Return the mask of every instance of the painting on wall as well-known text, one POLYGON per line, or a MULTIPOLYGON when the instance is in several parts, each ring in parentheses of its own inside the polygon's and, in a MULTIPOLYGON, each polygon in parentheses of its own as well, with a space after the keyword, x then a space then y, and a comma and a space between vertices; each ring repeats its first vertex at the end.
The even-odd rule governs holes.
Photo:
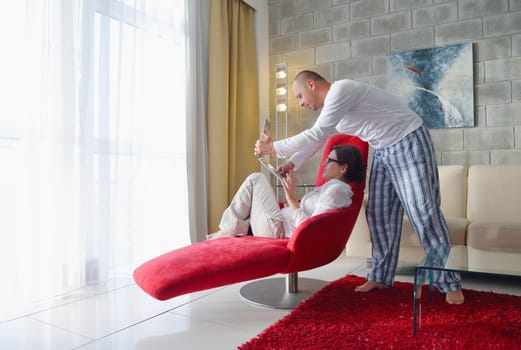
POLYGON ((387 65, 387 88, 392 94, 397 95, 407 101, 409 107, 417 113, 423 120, 425 125, 430 128, 470 127, 474 125, 473 72, 472 43, 459 44, 397 53, 388 56, 387 65))

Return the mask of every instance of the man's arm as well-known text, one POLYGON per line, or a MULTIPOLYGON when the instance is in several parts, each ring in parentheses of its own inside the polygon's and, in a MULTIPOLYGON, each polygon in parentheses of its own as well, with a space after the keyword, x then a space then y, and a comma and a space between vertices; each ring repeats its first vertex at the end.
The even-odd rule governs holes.
POLYGON ((269 137, 269 143, 263 142, 264 136, 255 144, 255 154, 266 155, 276 153, 282 157, 292 156, 290 160, 294 165, 294 169, 298 169, 318 151, 326 141, 329 136, 337 132, 336 127, 340 120, 345 117, 347 113, 357 102, 357 94, 352 93, 348 83, 339 84, 333 83, 326 97, 324 105, 316 121, 312 127, 301 132, 294 136, 274 142, 269 137))

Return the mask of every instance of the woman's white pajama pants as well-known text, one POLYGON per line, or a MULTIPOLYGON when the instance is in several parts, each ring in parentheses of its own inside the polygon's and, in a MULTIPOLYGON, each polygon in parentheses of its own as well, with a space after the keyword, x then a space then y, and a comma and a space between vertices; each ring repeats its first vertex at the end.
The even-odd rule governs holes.
POLYGON ((268 178, 263 173, 253 173, 246 178, 234 196, 228 208, 224 211, 219 226, 220 230, 225 232, 228 236, 242 236, 247 234, 250 226, 254 235, 259 236, 278 238, 285 238, 284 224, 284 218, 277 200, 275 192, 268 178))

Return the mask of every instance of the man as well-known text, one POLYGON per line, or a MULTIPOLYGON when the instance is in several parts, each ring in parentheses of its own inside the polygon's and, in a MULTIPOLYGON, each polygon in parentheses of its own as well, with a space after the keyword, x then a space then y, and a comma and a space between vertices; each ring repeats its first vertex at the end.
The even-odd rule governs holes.
MULTIPOLYGON (((300 106, 321 111, 314 125, 310 128, 292 137, 274 142, 267 133, 255 143, 254 154, 258 156, 276 153, 280 156, 291 156, 288 162, 281 165, 278 170, 282 175, 292 169, 297 170, 315 153, 320 149, 330 135, 338 132, 357 136, 366 141, 373 147, 374 153, 369 185, 369 194, 366 215, 371 234, 373 265, 365 283, 357 287, 355 291, 366 292, 376 288, 385 288, 393 284, 398 258, 403 215, 405 210, 425 251, 440 245, 449 245, 451 242, 444 216, 441 212, 438 175, 434 148, 428 131, 420 117, 394 96, 381 89, 357 81, 346 79, 330 83, 317 73, 310 71, 301 71, 291 86, 300 106)), ((460 304, 464 302, 459 274, 448 272, 436 272, 434 276, 435 286, 446 295, 446 301, 451 304, 460 304)))

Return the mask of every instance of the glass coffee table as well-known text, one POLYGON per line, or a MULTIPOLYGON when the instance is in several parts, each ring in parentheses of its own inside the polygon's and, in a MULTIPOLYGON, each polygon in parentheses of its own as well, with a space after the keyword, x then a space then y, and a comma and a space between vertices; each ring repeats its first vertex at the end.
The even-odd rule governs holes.
MULTIPOLYGON (((429 298, 432 303, 433 287, 433 271, 450 271, 462 273, 482 275, 493 275, 507 277, 521 277, 521 251, 517 250, 482 250, 467 246, 455 245, 453 246, 440 246, 435 248, 428 252, 422 262, 415 268, 414 279, 414 300, 413 335, 416 335, 417 327, 417 316, 419 300, 417 297, 417 288, 422 286, 428 280, 429 282, 429 298)), ((420 318, 421 316, 421 303, 420 305, 420 318)))

